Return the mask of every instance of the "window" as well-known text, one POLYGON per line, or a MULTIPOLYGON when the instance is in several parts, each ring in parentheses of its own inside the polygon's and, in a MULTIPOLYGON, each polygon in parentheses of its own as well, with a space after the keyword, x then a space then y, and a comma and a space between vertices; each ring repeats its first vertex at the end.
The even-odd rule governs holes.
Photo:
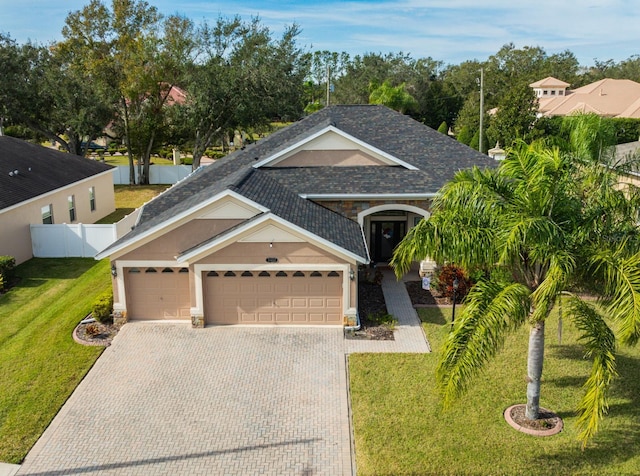
POLYGON ((340 276, 338 272, 334 271, 332 271, 328 273, 328 276, 331 277, 338 277, 340 276))
POLYGON ((45 224, 53 224, 53 214, 52 205, 50 204, 45 206, 41 207, 42 223, 45 224))
POLYGON ((295 277, 303 277, 305 276, 303 272, 299 271, 297 271, 292 275, 295 277))
POLYGON ((266 271, 261 271, 258 276, 261 277, 270 277, 270 273, 269 273, 266 271))
POLYGON ((322 277, 322 274, 321 273, 317 271, 313 271, 310 275, 312 277, 322 277))
POLYGON ((249 271, 245 271, 243 272, 242 272, 241 276, 244 277, 251 277, 254 275, 249 271))
POLYGON ((551 90, 551 94, 552 96, 556 94, 556 91, 555 90, 551 90))
POLYGON ((70 222, 74 222, 77 220, 76 219, 75 199, 74 195, 70 195, 69 197, 68 195, 68 202, 69 218, 70 222))
POLYGON ((217 272, 213 271, 209 271, 207 274, 208 277, 216 277, 220 275, 217 272))
POLYGON ((94 188, 93 186, 89 188, 89 195, 90 209, 92 212, 96 210, 95 191, 95 186, 94 188))

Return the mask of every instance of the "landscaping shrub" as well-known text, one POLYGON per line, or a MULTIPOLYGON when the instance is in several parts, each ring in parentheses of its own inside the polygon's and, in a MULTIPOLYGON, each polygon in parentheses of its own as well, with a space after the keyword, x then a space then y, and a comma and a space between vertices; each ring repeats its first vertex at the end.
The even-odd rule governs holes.
POLYGON ((111 289, 102 294, 97 297, 93 304, 92 311, 92 315, 94 319, 99 322, 103 323, 109 320, 112 312, 113 304, 113 294, 111 289))
POLYGON ((5 289, 5 286, 8 286, 10 279, 13 275, 13 273, 15 266, 15 259, 11 256, 0 256, 0 291, 5 289))
POLYGON ((94 323, 87 325, 85 329, 86 334, 91 337, 94 337, 98 335, 102 332, 101 328, 98 324, 94 323))
POLYGON ((435 278, 432 284, 434 288, 442 294, 442 296, 453 299, 454 290, 453 283, 454 279, 458 278, 458 288, 456 292, 456 302, 461 302, 468 293, 473 284, 467 275, 464 269, 457 266, 448 264, 441 267, 436 268, 435 273, 434 272, 435 278))

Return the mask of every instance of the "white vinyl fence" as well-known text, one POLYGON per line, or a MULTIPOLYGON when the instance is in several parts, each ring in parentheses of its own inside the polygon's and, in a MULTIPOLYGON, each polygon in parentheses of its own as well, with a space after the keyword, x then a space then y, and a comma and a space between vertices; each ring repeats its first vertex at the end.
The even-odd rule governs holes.
POLYGON ((31 224, 31 230, 32 248, 34 257, 49 258, 78 257, 93 257, 100 251, 107 247, 117 239, 116 225, 55 224, 37 225, 31 224))
MULTIPOLYGON (((149 178, 150 184, 174 184, 188 176, 192 171, 192 167, 189 165, 157 166, 150 166, 149 178)), ((128 186, 129 182, 129 166, 118 166, 114 168, 113 175, 113 183, 117 185, 123 184, 128 186)), ((134 166, 137 183, 138 178, 137 167, 134 166)))
POLYGON ((138 209, 115 224, 107 224, 103 225, 93 224, 30 224, 33 256, 41 258, 92 257, 129 232, 135 223, 140 210, 138 209))

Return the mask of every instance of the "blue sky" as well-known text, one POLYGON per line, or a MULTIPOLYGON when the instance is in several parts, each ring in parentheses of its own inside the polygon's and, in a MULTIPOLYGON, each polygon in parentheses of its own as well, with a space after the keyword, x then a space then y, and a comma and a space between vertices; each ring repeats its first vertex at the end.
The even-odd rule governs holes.
MULTIPOLYGON (((542 46, 548 54, 571 50, 583 66, 593 65, 594 59, 619 61, 640 53, 640 9, 627 0, 394 0, 310 1, 306 0, 262 1, 147 0, 164 14, 180 13, 198 22, 205 19, 213 21, 219 16, 230 17, 237 14, 246 19, 256 16, 275 33, 280 33, 286 25, 297 23, 302 29, 298 44, 312 50, 323 49, 348 52, 352 55, 368 52, 405 52, 416 58, 429 56, 446 64, 455 64, 472 59, 484 60, 496 52, 506 43, 512 42, 519 48, 525 46, 542 46)), ((61 30, 68 12, 83 8, 90 0, 0 0, 0 31, 21 42, 29 40, 44 43, 61 39, 61 30)))

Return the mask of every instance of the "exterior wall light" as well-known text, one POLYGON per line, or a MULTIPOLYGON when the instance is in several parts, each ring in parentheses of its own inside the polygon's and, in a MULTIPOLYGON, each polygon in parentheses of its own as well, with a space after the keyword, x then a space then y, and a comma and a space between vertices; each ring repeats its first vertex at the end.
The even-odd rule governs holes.
POLYGON ((112 264, 111 269, 111 274, 114 278, 117 277, 117 269, 115 265, 116 264, 112 264))
POLYGON ((349 273, 349 277, 352 282, 355 278, 355 274, 352 268, 351 270, 350 268, 349 273))

